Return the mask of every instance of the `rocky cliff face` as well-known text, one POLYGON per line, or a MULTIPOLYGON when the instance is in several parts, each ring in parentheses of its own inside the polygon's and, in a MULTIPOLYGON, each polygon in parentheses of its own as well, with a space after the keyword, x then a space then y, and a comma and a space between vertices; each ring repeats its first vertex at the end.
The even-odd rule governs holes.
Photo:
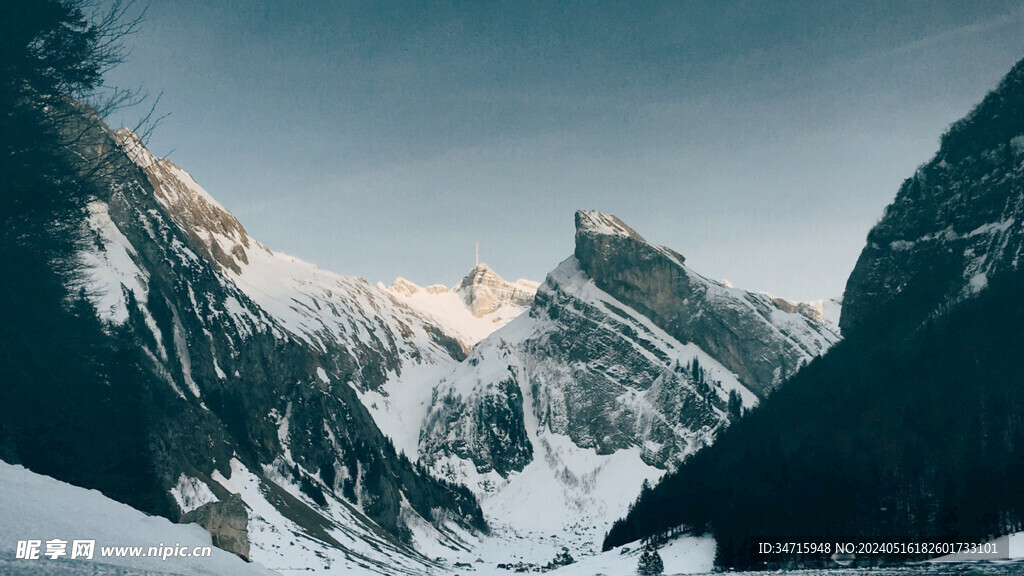
POLYGON ((1021 169, 1024 156, 1024 63, 1018 63, 997 87, 970 115, 953 125, 943 138, 938 153, 902 185, 893 203, 887 207, 881 221, 870 231, 864 248, 846 286, 842 324, 843 332, 863 330, 887 331, 908 323, 915 324, 957 302, 981 292, 993 277, 1019 268, 1024 241, 1024 188, 1021 169))
POLYGON ((708 443, 728 418, 726 411, 730 391, 735 390, 748 407, 775 387, 800 365, 828 349, 839 338, 829 326, 815 319, 814 309, 729 287, 702 277, 685 267, 683 256, 666 248, 654 246, 613 216, 583 210, 576 215, 576 252, 551 273, 538 291, 528 317, 518 320, 481 343, 465 364, 435 389, 432 412, 422 431, 420 451, 428 461, 447 452, 473 461, 479 471, 517 472, 529 461, 530 447, 519 410, 519 396, 508 391, 520 387, 539 426, 570 437, 578 446, 606 454, 633 446, 643 446, 645 461, 665 468, 708 443), (472 433, 490 427, 502 429, 502 435, 472 433), (510 449, 509 442, 519 438, 519 449, 510 449), (508 461, 494 458, 498 453, 511 455, 508 461))
POLYGON ((559 489, 558 496, 542 505, 564 510, 563 520, 602 525, 608 512, 627 506, 644 478, 654 478, 709 443, 728 422, 784 380, 788 372, 821 353, 839 339, 833 329, 794 305, 789 311, 777 307, 770 296, 749 293, 705 279, 685 267, 682 256, 666 248, 653 246, 615 217, 595 212, 578 212, 576 254, 559 265, 538 289, 531 310, 480 342, 461 365, 437 386, 420 437, 420 458, 440 475, 466 482, 482 496, 484 509, 498 518, 512 506, 507 495, 520 493, 541 474, 549 474, 559 489), (613 494, 603 476, 622 465, 635 471, 613 494))
POLYGON ((797 305, 783 299, 748 292, 705 278, 685 267, 683 257, 670 249, 649 244, 638 234, 613 216, 590 211, 579 211, 576 216, 576 242, 575 257, 582 271, 601 289, 649 319, 679 341, 692 343, 709 354, 737 376, 743 385, 762 397, 792 374, 800 364, 822 353, 839 339, 810 307, 797 305))

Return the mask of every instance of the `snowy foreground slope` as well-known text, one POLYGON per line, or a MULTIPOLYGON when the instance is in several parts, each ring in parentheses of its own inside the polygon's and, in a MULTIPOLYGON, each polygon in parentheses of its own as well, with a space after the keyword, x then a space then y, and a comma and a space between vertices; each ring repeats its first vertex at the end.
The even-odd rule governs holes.
MULTIPOLYGON (((275 574, 312 573, 379 574, 379 569, 361 569, 355 564, 338 563, 322 550, 310 546, 308 556, 257 554, 252 564, 213 546, 210 556, 197 558, 101 557, 101 548, 140 546, 147 552, 150 546, 211 547, 210 535, 196 524, 175 524, 163 518, 146 515, 130 507, 107 498, 95 491, 82 489, 29 471, 20 466, 0 462, 0 509, 8 512, 0 524, 0 574, 7 576, 126 576, 271 576, 275 574), (61 557, 55 560, 44 556, 34 560, 14 558, 17 540, 94 539, 96 546, 93 559, 61 557)), ((706 539, 683 539, 669 543, 661 552, 668 573, 689 573, 710 571, 714 553, 714 542, 706 539)), ((616 550, 586 559, 552 573, 568 575, 601 573, 610 574, 631 574, 635 569, 638 551, 616 550)), ((265 532, 257 532, 254 539, 283 544, 286 539, 299 537, 274 528, 268 522, 265 532)), ((425 565, 415 566, 406 564, 409 574, 448 574, 462 570, 425 565)), ((492 563, 472 564, 476 574, 509 574, 492 563)), ((244 492, 250 490, 251 478, 243 473, 228 483, 244 492)), ((272 506, 256 504, 253 515, 274 514, 272 506)), ((403 558, 398 554, 394 559, 396 571, 402 567, 403 558)), ((371 549, 375 543, 367 542, 365 549, 371 549)), ((309 544, 315 541, 306 535, 309 544)))
POLYGON ((242 576, 271 576, 273 572, 258 564, 247 563, 234 555, 214 547, 209 557, 193 558, 156 558, 100 557, 100 548, 106 546, 141 546, 147 549, 151 546, 211 546, 211 536, 196 524, 180 525, 160 517, 148 516, 128 506, 109 499, 97 492, 76 487, 0 461, 0 509, 4 514, 0 527, 0 574, 7 576, 59 574, 82 575, 151 574, 218 576, 228 574, 242 576), (58 539, 70 542, 75 539, 96 540, 95 557, 91 560, 79 558, 69 559, 69 555, 56 559, 44 557, 35 560, 15 559, 17 540, 47 540, 58 539))
MULTIPOLYGON (((331 569, 324 566, 332 561, 310 552, 315 561, 304 564, 309 558, 263 556, 250 563, 213 546, 210 556, 197 558, 100 557, 101 548, 107 546, 140 546, 147 550, 151 546, 203 547, 212 545, 209 534, 199 526, 175 524, 163 518, 146 515, 130 507, 107 498, 95 491, 79 488, 0 461, 0 508, 7 513, 0 524, 0 574, 8 576, 263 576, 324 573, 377 574, 377 570, 364 570, 347 565, 331 569), (14 558, 17 540, 95 539, 96 545, 93 560, 43 557, 35 560, 14 558)), ((685 537, 669 541, 659 552, 664 562, 666 574, 690 574, 712 572, 715 547, 713 539, 685 537)), ((575 563, 548 573, 559 576, 634 575, 641 549, 637 546, 625 546, 600 554, 578 558, 575 563)), ((504 576, 512 573, 490 562, 476 563, 469 561, 470 573, 486 576, 504 576)), ((1006 537, 1011 559, 1024 558, 1024 532, 1006 537)), ((410 573, 438 574, 467 573, 466 567, 424 568, 410 573)), ((231 485, 248 483, 248 479, 241 475, 231 485)), ((937 562, 962 561, 948 556, 937 562)), ((256 538, 274 538, 272 533, 256 538)), ((267 513, 265 508, 254 513, 267 513)))

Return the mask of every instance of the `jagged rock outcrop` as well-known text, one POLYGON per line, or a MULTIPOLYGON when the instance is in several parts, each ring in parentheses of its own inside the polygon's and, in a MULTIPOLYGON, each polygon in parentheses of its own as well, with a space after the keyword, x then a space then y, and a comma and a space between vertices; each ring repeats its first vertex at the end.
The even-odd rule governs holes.
POLYGON ((653 246, 617 218, 596 212, 581 212, 577 214, 576 252, 550 273, 538 290, 528 314, 521 315, 477 344, 467 358, 435 387, 419 438, 420 461, 444 478, 467 483, 479 496, 486 513, 521 530, 564 528, 594 542, 615 517, 624 514, 645 480, 650 482, 711 442, 726 425, 785 379, 786 375, 839 340, 834 328, 795 304, 783 310, 767 295, 753 294, 711 281, 685 268, 683 257, 669 249, 653 246), (542 529, 536 518, 549 519, 542 529), (524 494, 541 494, 530 501, 524 494))
POLYGON ((584 273, 601 289, 645 316, 679 341, 693 343, 738 376, 742 384, 761 397, 767 394, 796 370, 800 364, 822 353, 838 340, 837 336, 806 309, 791 305, 785 300, 739 290, 705 278, 685 267, 683 257, 670 249, 649 244, 638 234, 613 216, 591 211, 581 211, 576 214, 576 242, 575 257, 584 273))
POLYGON ((1018 63, 994 90, 968 116, 952 125, 943 137, 938 153, 902 185, 893 203, 887 207, 880 222, 868 233, 867 242, 847 283, 841 324, 843 331, 886 331, 913 325, 963 299, 983 291, 993 276, 1018 269, 1024 244, 1024 188, 1020 163, 1024 155, 1024 62, 1018 63))
POLYGON ((249 562, 250 544, 248 537, 248 512, 245 504, 239 494, 233 494, 225 500, 207 503, 183 515, 179 523, 197 523, 211 533, 213 544, 222 549, 235 554, 249 562))

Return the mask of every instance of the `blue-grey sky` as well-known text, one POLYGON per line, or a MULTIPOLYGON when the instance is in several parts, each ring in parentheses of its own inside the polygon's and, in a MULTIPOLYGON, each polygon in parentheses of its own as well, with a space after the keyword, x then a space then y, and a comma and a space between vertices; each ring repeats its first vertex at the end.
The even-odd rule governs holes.
POLYGON ((674 248, 700 273, 743 287, 801 299, 839 296, 870 229, 903 180, 934 153, 943 129, 970 110, 1024 54, 1024 5, 1021 1, 877 2, 405 2, 160 0, 151 2, 142 29, 129 39, 130 59, 108 75, 112 83, 163 94, 158 111, 170 114, 151 137, 150 148, 188 170, 264 244, 336 271, 389 282, 399 275, 421 284, 457 282, 472 265, 477 240, 482 258, 504 277, 541 279, 573 250, 573 211, 587 207, 614 213, 650 240, 674 248))

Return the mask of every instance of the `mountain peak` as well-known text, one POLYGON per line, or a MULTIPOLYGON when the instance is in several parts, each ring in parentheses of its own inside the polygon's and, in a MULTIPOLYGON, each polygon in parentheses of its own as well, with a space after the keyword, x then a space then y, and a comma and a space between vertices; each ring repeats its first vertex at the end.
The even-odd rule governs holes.
POLYGON ((630 237, 640 241, 646 241, 640 235, 614 215, 609 214, 594 210, 578 210, 575 214, 576 236, 589 233, 601 235, 630 237))
POLYGON ((480 262, 470 270, 466 276, 463 281, 468 278, 484 275, 497 275, 486 263, 480 262))
POLYGON ((406 297, 410 297, 419 292, 420 288, 418 285, 401 277, 397 277, 391 286, 382 286, 386 289, 406 297))
POLYGON ((505 306, 522 307, 527 307, 531 305, 539 283, 523 280, 519 280, 513 283, 505 280, 484 263, 478 263, 452 290, 460 295, 475 317, 480 317, 490 314, 505 306))
POLYGON ((580 210, 575 213, 576 234, 575 239, 575 256, 585 271, 591 273, 591 267, 610 258, 613 253, 630 253, 643 252, 654 257, 658 255, 666 257, 673 265, 684 266, 686 257, 664 246, 657 246, 650 243, 616 216, 593 210, 580 210))
POLYGON ((144 170, 150 166, 157 162, 157 158, 148 150, 139 135, 131 129, 123 127, 116 131, 115 136, 115 140, 127 154, 134 163, 144 170))

